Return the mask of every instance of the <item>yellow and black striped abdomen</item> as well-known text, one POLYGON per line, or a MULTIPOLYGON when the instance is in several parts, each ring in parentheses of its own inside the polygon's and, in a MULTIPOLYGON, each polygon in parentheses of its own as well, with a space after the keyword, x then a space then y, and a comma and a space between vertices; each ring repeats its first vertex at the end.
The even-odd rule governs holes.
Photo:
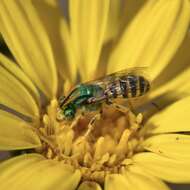
POLYGON ((138 97, 143 95, 147 92, 148 92, 150 88, 150 84, 149 81, 142 76, 134 75, 125 75, 127 76, 123 76, 119 78, 120 83, 121 93, 124 98, 131 98, 138 97))

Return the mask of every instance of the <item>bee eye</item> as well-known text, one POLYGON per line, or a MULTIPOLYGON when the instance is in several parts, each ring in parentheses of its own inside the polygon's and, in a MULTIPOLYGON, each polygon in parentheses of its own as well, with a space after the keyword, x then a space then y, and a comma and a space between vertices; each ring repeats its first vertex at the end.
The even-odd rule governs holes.
POLYGON ((71 108, 67 108, 64 110, 64 114, 67 119, 73 119, 75 115, 75 110, 71 108))

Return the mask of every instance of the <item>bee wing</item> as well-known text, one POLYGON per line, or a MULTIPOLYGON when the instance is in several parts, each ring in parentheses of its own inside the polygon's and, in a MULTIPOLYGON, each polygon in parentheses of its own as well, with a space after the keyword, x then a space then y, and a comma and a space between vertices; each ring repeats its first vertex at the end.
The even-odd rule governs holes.
POLYGON ((83 84, 93 84, 101 86, 103 86, 104 88, 105 84, 113 83, 112 82, 116 80, 116 78, 119 78, 123 76, 130 75, 142 76, 149 81, 151 81, 149 73, 151 72, 148 71, 148 67, 134 67, 130 68, 116 72, 112 73, 100 78, 90 81, 89 81, 83 84))
POLYGON ((97 85, 103 88, 105 88, 105 86, 113 81, 114 81, 115 78, 113 74, 109 74, 111 75, 107 75, 103 77, 90 81, 89 81, 82 84, 89 85, 97 85))
POLYGON ((131 75, 142 76, 146 78, 146 79, 150 78, 150 74, 149 76, 150 73, 148 67, 131 67, 133 68, 128 68, 124 70, 119 71, 111 74, 109 75, 114 75, 120 77, 127 75, 131 75))
POLYGON ((78 91, 76 90, 76 86, 75 88, 71 90, 69 94, 61 101, 60 99, 59 104, 61 108, 62 106, 71 102, 75 99, 80 95, 78 91))

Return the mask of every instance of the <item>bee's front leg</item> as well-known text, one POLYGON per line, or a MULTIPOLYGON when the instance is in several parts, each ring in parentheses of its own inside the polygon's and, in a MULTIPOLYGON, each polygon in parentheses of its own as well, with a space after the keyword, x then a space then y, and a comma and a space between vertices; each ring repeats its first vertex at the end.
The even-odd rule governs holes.
POLYGON ((94 130, 95 126, 95 122, 98 120, 100 120, 102 112, 102 110, 100 110, 100 112, 93 116, 88 125, 88 128, 84 135, 85 138, 88 138, 91 132, 94 130))
POLYGON ((81 114, 80 112, 72 122, 70 126, 71 130, 72 129, 77 125, 79 121, 84 115, 84 114, 82 111, 81 114))

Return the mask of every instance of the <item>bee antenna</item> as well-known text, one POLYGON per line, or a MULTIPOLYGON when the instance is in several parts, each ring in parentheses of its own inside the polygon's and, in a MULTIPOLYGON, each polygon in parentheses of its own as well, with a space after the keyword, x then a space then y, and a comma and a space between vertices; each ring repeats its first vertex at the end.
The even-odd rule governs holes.
POLYGON ((58 101, 60 106, 62 106, 64 103, 66 96, 61 96, 58 101))

